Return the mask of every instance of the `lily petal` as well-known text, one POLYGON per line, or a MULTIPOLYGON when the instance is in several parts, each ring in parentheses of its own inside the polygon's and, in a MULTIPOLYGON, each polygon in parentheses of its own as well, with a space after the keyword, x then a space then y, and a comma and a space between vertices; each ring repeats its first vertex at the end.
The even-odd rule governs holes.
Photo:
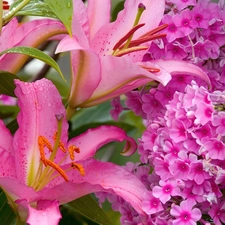
POLYGON ((0 177, 5 177, 3 176, 12 177, 16 177, 15 162, 15 158, 9 153, 11 152, 9 152, 2 147, 0 147, 0 177))
POLYGON ((126 132, 120 128, 113 126, 102 126, 92 129, 90 129, 84 133, 74 138, 69 141, 68 145, 74 145, 80 149, 80 153, 75 156, 75 160, 84 160, 90 157, 93 157, 98 149, 104 145, 108 143, 113 141, 117 141, 121 142, 125 140, 127 141, 127 146, 129 146, 129 148, 125 151, 127 155, 132 155, 136 150, 137 146, 134 140, 129 138, 126 134, 126 132))
POLYGON ((72 108, 74 108, 74 105, 79 105, 83 102, 90 98, 93 93, 98 86, 100 81, 101 81, 101 67, 100 60, 97 54, 90 50, 86 50, 88 51, 75 51, 71 52, 72 72, 72 78, 71 89, 69 99, 69 103, 72 108))
POLYGON ((205 72, 198 66, 195 65, 191 63, 186 62, 179 60, 154 60, 150 62, 157 66, 158 64, 159 68, 160 68, 165 70, 173 75, 184 74, 195 76, 202 79, 203 80, 210 86, 211 86, 211 82, 209 78, 205 72))
POLYGON ((59 205, 58 201, 54 200, 53 201, 45 200, 38 201, 36 209, 30 206, 27 200, 25 199, 21 199, 16 201, 18 205, 18 210, 19 214, 23 217, 21 221, 25 221, 30 225, 40 225, 40 221, 42 225, 58 225, 58 223, 62 216, 59 210, 59 205))
POLYGON ((89 0, 88 3, 88 13, 90 32, 90 39, 92 39, 96 32, 104 25, 110 22, 110 15, 111 1, 109 0, 103 0, 105 1, 99 0, 89 0))
POLYGON ((81 0, 73 0, 73 10, 72 29, 72 33, 78 40, 81 45, 82 46, 88 48, 89 46, 89 40, 90 36, 89 29, 90 31, 89 24, 87 10, 86 6, 84 4, 81 0))
MULTIPOLYGON (((24 46, 37 47, 46 40, 51 37, 58 34, 68 33, 67 32, 64 26, 58 21, 49 19, 35 20, 27 22, 21 25, 20 26, 15 18, 10 23, 5 26, 0 37, 0 50, 1 52, 9 48, 19 46, 24 46)), ((21 67, 28 57, 24 55, 18 54, 6 54, 0 57, 0 70, 8 71, 14 73, 18 72, 21 67)))
MULTIPOLYGON (((95 105, 118 96, 124 93, 128 92, 145 84, 153 80, 160 81, 164 86, 168 83, 171 78, 170 74, 165 72, 158 75, 156 73, 152 73, 142 68, 137 64, 133 63, 128 59, 121 57, 120 58, 111 56, 100 57, 101 61, 101 70, 102 74, 101 76, 101 80, 98 86, 95 90, 90 98, 85 102, 79 105, 79 107, 87 107, 95 105)), ((82 76, 87 76, 90 74, 87 72, 82 76)), ((90 66, 89 71, 93 70, 90 66)), ((77 105, 72 104, 73 107, 77 105)))
MULTIPOLYGON (((33 83, 28 83, 17 80, 15 82, 16 86, 15 93, 18 98, 18 104, 21 110, 17 118, 19 128, 15 134, 14 139, 14 149, 16 149, 15 155, 17 172, 18 179, 25 183, 29 185, 35 179, 35 175, 37 171, 40 159, 40 154, 38 146, 38 136, 42 135, 49 140, 53 147, 53 137, 57 129, 57 121, 55 116, 59 114, 65 116, 65 109, 62 103, 61 98, 58 91, 51 81, 46 79, 42 79, 33 83)), ((68 124, 64 118, 61 140, 65 142, 67 141, 67 134, 68 124)), ((46 157, 48 157, 50 153, 49 151, 46 151, 46 157)), ((56 162, 62 158, 58 154, 58 160, 56 157, 56 162)), ((60 155, 60 153, 62 152, 58 151, 60 155)))
MULTIPOLYGON (((43 199, 58 199, 62 205, 63 204, 74 199, 81 197, 90 193, 96 192, 103 191, 110 193, 115 193, 120 196, 126 201, 130 203, 138 213, 144 214, 144 213, 141 207, 141 203, 143 200, 143 195, 147 190, 145 186, 136 176, 125 169, 119 166, 109 162, 103 162, 93 159, 82 161, 78 161, 79 164, 83 166, 86 175, 82 176, 76 169, 70 170, 67 174, 70 181, 65 183, 61 179, 57 178, 47 185, 47 187, 39 192, 43 199), (51 191, 53 187, 54 191, 51 191)), ((66 171, 66 166, 64 168, 66 171)))
POLYGON ((14 155, 14 153, 12 143, 13 138, 9 130, 7 129, 2 120, 0 120, 0 147, 4 148, 7 152, 13 155, 14 155))
POLYGON ((143 13, 141 17, 140 23, 146 23, 146 27, 144 27, 138 30, 134 37, 135 38, 139 37, 148 31, 158 26, 159 23, 162 18, 165 8, 165 0, 128 0, 130 1, 125 1, 124 10, 120 11, 115 22, 106 24, 96 33, 94 37, 91 41, 91 48, 100 54, 105 55, 112 54, 112 50, 115 45, 119 40, 122 37, 127 33, 133 28, 134 23, 138 10, 138 5, 141 3, 145 5, 147 9, 143 13))

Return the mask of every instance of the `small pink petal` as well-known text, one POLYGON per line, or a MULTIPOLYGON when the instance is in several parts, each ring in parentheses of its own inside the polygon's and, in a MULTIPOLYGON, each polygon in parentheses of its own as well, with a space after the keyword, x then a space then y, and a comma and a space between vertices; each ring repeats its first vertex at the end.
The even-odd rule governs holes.
POLYGON ((58 223, 61 218, 61 214, 59 210, 59 205, 58 201, 55 200, 51 201, 45 200, 41 200, 37 202, 37 207, 36 209, 30 206, 27 200, 25 199, 21 199, 16 201, 18 205, 18 209, 19 213, 23 218, 22 217, 23 221, 25 219, 28 224, 31 225, 40 225, 58 225, 58 223))

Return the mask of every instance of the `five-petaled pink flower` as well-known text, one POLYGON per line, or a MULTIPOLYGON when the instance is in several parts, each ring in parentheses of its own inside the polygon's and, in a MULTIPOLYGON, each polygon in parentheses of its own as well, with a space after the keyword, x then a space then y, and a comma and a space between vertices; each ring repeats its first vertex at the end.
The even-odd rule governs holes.
POLYGON ((201 211, 197 208, 193 208, 193 207, 195 203, 190 201, 184 201, 180 203, 180 206, 173 204, 170 212, 172 216, 173 216, 177 219, 173 220, 173 225, 195 225, 198 220, 200 220, 201 216, 201 211))
POLYGON ((17 80, 15 82, 16 86, 15 93, 18 98, 18 103, 20 110, 17 119, 19 127, 13 138, 6 126, 0 120, 0 186, 6 194, 11 207, 17 212, 21 220, 26 222, 31 225, 41 224, 37 221, 41 221, 45 224, 57 224, 61 216, 59 210, 59 205, 66 203, 87 194, 94 192, 103 191, 111 193, 115 193, 131 204, 134 209, 143 214, 141 203, 143 199, 143 193, 147 191, 145 187, 137 177, 125 169, 110 162, 102 162, 93 158, 97 150, 102 146, 112 141, 126 141, 125 149, 122 153, 126 155, 132 154, 136 149, 136 144, 134 140, 126 135, 122 129, 114 126, 101 126, 90 130, 68 141, 68 133, 67 135, 68 124, 65 118, 65 109, 62 103, 61 98, 55 86, 48 79, 44 79, 31 83, 27 83, 17 80))

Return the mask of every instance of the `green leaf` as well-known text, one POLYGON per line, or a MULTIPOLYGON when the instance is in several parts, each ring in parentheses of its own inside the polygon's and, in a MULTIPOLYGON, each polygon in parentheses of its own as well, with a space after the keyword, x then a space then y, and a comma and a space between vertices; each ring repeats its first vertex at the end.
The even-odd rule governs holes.
POLYGON ((0 71, 0 94, 3 94, 8 95, 14 97, 16 97, 14 93, 14 91, 15 87, 16 87, 14 83, 14 79, 18 79, 22 80, 19 77, 9 72, 5 71, 0 71))
POLYGON ((19 54, 24 54, 29 56, 40 60, 51 66, 60 74, 64 81, 65 81, 65 79, 60 69, 60 68, 54 59, 51 58, 51 57, 40 50, 35 48, 29 47, 20 46, 18 47, 14 47, 6 50, 2 52, 1 52, 0 56, 1 55, 8 53, 19 54))
MULTIPOLYGON (((57 18, 57 17, 54 13, 44 1, 45 0, 31 0, 28 4, 15 14, 18 16, 22 15, 27 16, 41 16, 46 17, 57 18)), ((13 2, 10 8, 11 9, 15 8, 18 4, 22 2, 22 0, 18 0, 14 2, 13 2)))
POLYGON ((44 0, 50 8, 55 14, 62 22, 65 26, 70 34, 72 34, 71 26, 73 10, 72 4, 72 0, 44 0))
POLYGON ((10 131, 12 135, 16 132, 19 127, 16 119, 13 120, 6 125, 6 126, 10 131))
POLYGON ((73 201, 67 204, 69 206, 79 213, 83 215, 93 221, 99 224, 104 225, 114 225, 114 224, 105 213, 95 200, 89 195, 87 195, 73 201))
POLYGON ((2 105, 0 105, 0 119, 4 119, 10 117, 14 117, 18 114, 19 110, 20 109, 16 106, 2 105))
POLYGON ((16 216, 12 210, 7 202, 7 199, 3 191, 0 188, 0 217, 1 225, 14 225, 16 220, 16 216))

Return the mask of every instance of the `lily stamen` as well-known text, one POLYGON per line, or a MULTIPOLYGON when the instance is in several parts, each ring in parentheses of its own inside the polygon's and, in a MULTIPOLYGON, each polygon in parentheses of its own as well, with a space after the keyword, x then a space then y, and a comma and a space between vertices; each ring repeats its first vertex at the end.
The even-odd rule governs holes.
POLYGON ((79 153, 80 153, 80 149, 75 146, 69 146, 68 151, 70 155, 71 160, 74 161, 75 158, 74 153, 74 152, 79 153))
POLYGON ((77 163, 73 162, 71 163, 71 167, 78 170, 83 177, 85 174, 84 168, 82 167, 83 166, 77 163))
MULTIPOLYGON (((117 42, 113 48, 113 50, 115 50, 120 49, 122 44, 127 40, 128 40, 129 37, 134 34, 137 30, 145 25, 144 22, 143 24, 139 24, 134 27, 125 35, 117 42)), ((123 46, 124 48, 124 45, 123 46)))
POLYGON ((63 116, 64 115, 56 115, 56 117, 58 124, 58 129, 55 133, 53 137, 54 141, 54 148, 45 136, 40 136, 38 138, 38 145, 40 153, 40 159, 42 163, 40 163, 39 167, 34 184, 30 186, 32 186, 35 190, 40 190, 47 184, 52 180, 58 176, 62 176, 65 181, 68 182, 69 180, 68 176, 65 173, 74 168, 77 169, 82 175, 86 174, 84 172, 84 168, 80 165, 74 162, 73 162, 75 158, 75 152, 79 154, 80 150, 78 147, 71 145, 67 150, 64 144, 60 139, 62 130, 63 116), (65 170, 63 170, 60 166, 66 159, 68 157, 68 153, 72 162, 71 167, 72 168, 65 170), (67 153, 60 162, 56 163, 54 161, 58 150, 59 148, 62 152, 67 153), (47 148, 51 154, 50 154, 49 158, 46 158, 45 152, 45 148, 47 148), (57 173, 58 171, 58 175, 54 175, 56 171, 57 173), (44 169, 43 167, 43 163, 45 167, 44 169))
POLYGON ((152 73, 156 72, 160 72, 160 69, 151 67, 144 66, 140 65, 140 67, 152 73))

